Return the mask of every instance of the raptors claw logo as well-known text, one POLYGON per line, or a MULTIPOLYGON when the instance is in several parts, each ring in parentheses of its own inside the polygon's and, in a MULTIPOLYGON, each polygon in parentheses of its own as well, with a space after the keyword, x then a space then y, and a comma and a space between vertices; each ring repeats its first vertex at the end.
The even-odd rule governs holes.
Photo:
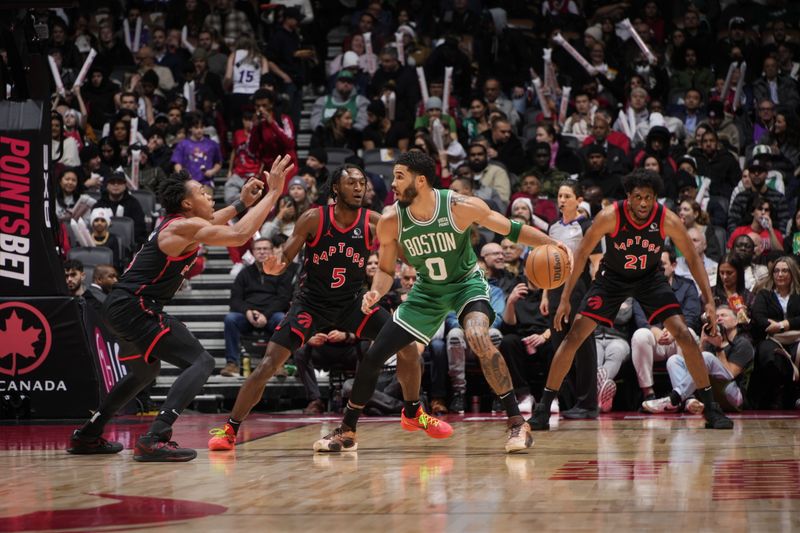
POLYGON ((603 302, 602 297, 598 296, 591 296, 587 301, 587 307, 593 310, 597 310, 602 306, 603 302))
POLYGON ((302 327, 306 329, 310 328, 312 322, 312 318, 309 313, 305 312, 301 312, 303 313, 298 314, 297 318, 298 322, 302 327))

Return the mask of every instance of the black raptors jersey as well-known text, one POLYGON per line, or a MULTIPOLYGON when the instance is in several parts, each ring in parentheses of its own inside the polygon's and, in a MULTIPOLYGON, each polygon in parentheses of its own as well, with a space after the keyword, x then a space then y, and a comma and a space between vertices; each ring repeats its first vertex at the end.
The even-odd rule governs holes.
POLYGON ((363 208, 359 209, 355 222, 347 228, 338 228, 334 218, 334 205, 319 207, 320 221, 315 238, 306 244, 304 265, 300 280, 298 296, 307 304, 323 309, 346 305, 357 299, 366 279, 366 262, 370 253, 369 217, 370 211, 363 208))
POLYGON ((647 221, 641 226, 632 221, 627 209, 627 200, 614 202, 617 220, 614 232, 606 236, 606 251, 601 262, 601 270, 607 270, 626 278, 639 279, 652 274, 662 269, 661 256, 665 238, 664 227, 665 208, 661 205, 656 203, 647 221))
POLYGON ((158 236, 160 232, 177 219, 184 218, 180 215, 166 217, 159 226, 150 235, 147 240, 136 254, 118 282, 113 288, 122 289, 135 295, 154 300, 162 305, 172 298, 183 282, 185 273, 189 271, 196 258, 197 248, 179 257, 169 257, 158 247, 158 236))

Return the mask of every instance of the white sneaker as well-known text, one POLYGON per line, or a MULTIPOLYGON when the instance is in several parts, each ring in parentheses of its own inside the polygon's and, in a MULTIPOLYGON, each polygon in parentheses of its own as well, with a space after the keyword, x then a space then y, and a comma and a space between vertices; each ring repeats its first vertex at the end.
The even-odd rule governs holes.
POLYGON ((554 398, 551 404, 550 409, 550 413, 553 414, 559 414, 560 411, 558 399, 554 398))
POLYGON ((236 278, 239 273, 244 267, 244 263, 234 263, 230 271, 230 275, 232 278, 236 278))
POLYGON ((704 404, 695 398, 691 398, 686 401, 685 407, 686 411, 692 414, 699 414, 703 413, 704 409, 704 404))
POLYGON ((530 415, 533 411, 534 403, 533 397, 530 395, 526 395, 518 404, 520 412, 530 415))
POLYGON ((598 396, 598 401, 601 412, 606 413, 610 412, 612 408, 613 402, 617 389, 615 381, 607 378, 599 387, 598 396))
POLYGON ((642 402, 642 407, 645 411, 656 414, 671 412, 677 412, 680 406, 673 405, 669 396, 642 402))

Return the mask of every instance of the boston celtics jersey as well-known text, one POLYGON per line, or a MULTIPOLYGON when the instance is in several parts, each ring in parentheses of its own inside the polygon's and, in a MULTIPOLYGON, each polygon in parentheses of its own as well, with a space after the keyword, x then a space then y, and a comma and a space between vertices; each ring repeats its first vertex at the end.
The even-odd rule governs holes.
POLYGON ((427 221, 420 221, 415 219, 408 208, 404 208, 395 203, 399 218, 398 228, 399 232, 398 240, 409 264, 414 267, 420 282, 441 285, 459 281, 476 271, 477 259, 471 245, 469 233, 456 227, 451 209, 451 191, 434 189, 436 196, 436 204, 433 217, 427 221))

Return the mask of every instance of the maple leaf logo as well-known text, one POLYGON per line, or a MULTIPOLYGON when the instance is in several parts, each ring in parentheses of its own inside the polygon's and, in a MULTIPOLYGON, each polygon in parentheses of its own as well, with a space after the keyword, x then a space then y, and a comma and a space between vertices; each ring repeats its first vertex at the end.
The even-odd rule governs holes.
POLYGON ((33 305, 19 301, 0 303, 0 363, 0 375, 14 376, 27 374, 35 370, 45 362, 53 343, 52 332, 49 322, 42 312, 33 305))
POLYGON ((15 309, 5 321, 5 329, 0 331, 0 358, 17 355, 28 358, 35 358, 36 356, 34 345, 39 339, 40 334, 42 330, 34 327, 23 328, 23 321, 18 316, 15 309))

